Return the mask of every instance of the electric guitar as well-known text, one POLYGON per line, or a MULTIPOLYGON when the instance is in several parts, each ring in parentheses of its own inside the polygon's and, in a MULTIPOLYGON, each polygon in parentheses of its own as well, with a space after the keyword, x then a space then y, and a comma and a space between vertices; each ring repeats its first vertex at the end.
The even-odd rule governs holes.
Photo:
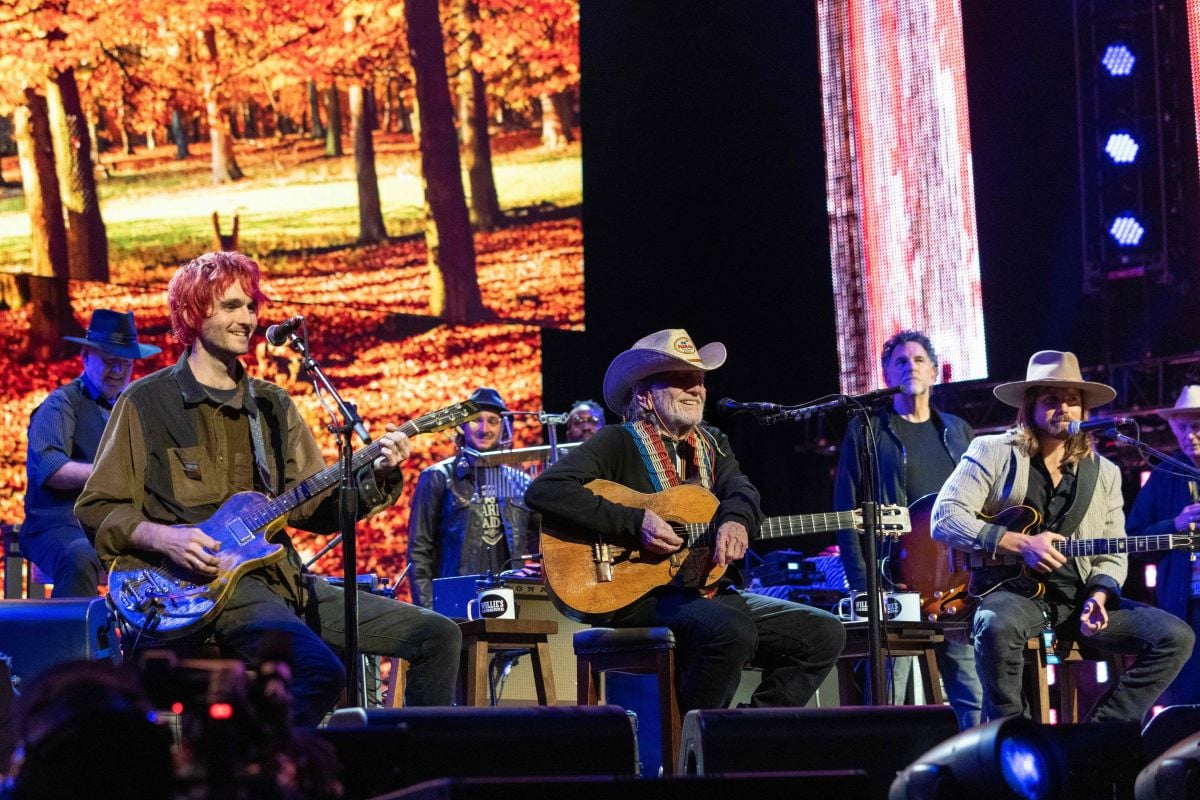
MULTIPOLYGON (((697 485, 683 484, 649 495, 610 481, 598 479, 584 485, 592 494, 627 507, 650 509, 670 524, 686 545, 667 556, 642 550, 640 540, 606 541, 601 537, 542 529, 541 538, 543 569, 551 598, 564 614, 571 619, 596 621, 631 604, 651 590, 668 585, 702 590, 716 585, 726 568, 711 561, 717 527, 711 522, 720 502, 711 492, 697 485)), ((750 538, 757 540, 862 528, 862 512, 823 513, 767 518, 750 538)), ((910 530, 908 510, 901 506, 884 506, 879 509, 881 535, 898 536, 910 530)))
MULTIPOLYGON (((913 535, 905 539, 898 558, 898 580, 919 593, 924 615, 931 620, 968 615, 979 599, 1000 588, 1031 598, 1039 598, 1045 593, 1044 575, 1028 568, 1018 556, 989 556, 976 552, 961 551, 932 539, 930 533, 930 512, 936 495, 928 495, 915 502, 910 510, 913 523, 913 535)), ((1066 557, 1084 557, 1108 554, 1145 553, 1172 550, 1194 551, 1200 543, 1200 533, 1176 532, 1167 534, 1099 538, 1074 538, 1056 541, 1053 546, 1066 557)), ((993 516, 979 515, 980 519, 1004 526, 1007 530, 1026 535, 1040 533, 1041 514, 1033 508, 1018 504, 993 516)))
MULTIPOLYGON (((143 551, 117 557, 109 569, 109 596, 119 615, 130 628, 164 641, 187 635, 209 623, 222 609, 238 580, 253 569, 279 561, 285 554, 284 546, 268 540, 285 525, 287 512, 341 482, 343 465, 337 463, 313 475, 273 499, 259 492, 240 492, 227 499, 211 518, 201 524, 174 527, 197 527, 220 543, 218 574, 214 576, 200 575, 178 565, 162 554, 143 551)), ((450 428, 475 418, 480 412, 475 403, 467 401, 430 413, 404 423, 399 429, 409 437, 450 428)), ((381 443, 375 442, 353 453, 353 466, 356 472, 381 455, 381 443)))

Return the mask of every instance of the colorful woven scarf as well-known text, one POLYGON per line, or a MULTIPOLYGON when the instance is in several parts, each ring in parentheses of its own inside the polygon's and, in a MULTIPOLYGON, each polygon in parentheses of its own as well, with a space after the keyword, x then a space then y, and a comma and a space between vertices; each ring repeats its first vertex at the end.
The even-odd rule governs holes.
MULTIPOLYGON (((675 468, 673 460, 668 454, 661 435, 655 426, 646 420, 624 423, 624 427, 630 432, 656 491, 684 483, 675 468)), ((699 484, 707 489, 712 489, 717 447, 712 435, 698 427, 684 440, 691 448, 690 474, 698 476, 699 484)))

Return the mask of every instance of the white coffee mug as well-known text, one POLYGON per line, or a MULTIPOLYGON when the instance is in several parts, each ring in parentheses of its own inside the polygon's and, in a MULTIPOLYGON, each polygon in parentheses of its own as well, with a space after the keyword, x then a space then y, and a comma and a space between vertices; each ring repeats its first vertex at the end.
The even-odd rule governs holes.
MULTIPOLYGON (((881 610, 888 621, 918 621, 920 617, 919 592, 885 592, 882 599, 881 610)), ((866 620, 868 616, 866 592, 854 592, 852 596, 839 599, 835 614, 844 621, 857 621, 866 620)))
POLYGON ((476 598, 469 600, 467 604, 467 616, 470 621, 483 618, 498 619, 516 619, 517 611, 513 589, 504 587, 494 587, 481 590, 476 598))

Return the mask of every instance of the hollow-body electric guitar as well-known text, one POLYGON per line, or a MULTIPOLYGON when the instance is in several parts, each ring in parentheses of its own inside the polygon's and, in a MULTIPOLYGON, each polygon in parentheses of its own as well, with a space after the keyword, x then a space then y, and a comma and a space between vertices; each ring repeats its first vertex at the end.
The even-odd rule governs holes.
MULTIPOLYGON (((227 499, 211 518, 200 524, 174 527, 197 527, 220 543, 218 574, 214 576, 201 575, 181 567, 160 554, 141 551, 116 558, 109 569, 109 595, 121 619, 134 630, 164 641, 192 633, 212 620, 227 601, 236 582, 252 569, 277 562, 286 554, 283 546, 268 539, 284 526, 288 512, 342 481, 342 464, 335 464, 313 475, 273 499, 259 492, 240 492, 227 499)), ((468 401, 435 411, 404 423, 399 430, 409 436, 444 430, 468 421, 480 413, 476 404, 468 401)), ((356 472, 381 455, 381 443, 375 442, 353 453, 353 465, 356 472)))
MULTIPOLYGON (((683 484, 649 495, 600 478, 585 485, 593 494, 624 506, 652 510, 669 524, 686 543, 678 552, 664 555, 642 551, 640 540, 608 542, 593 535, 542 530, 541 539, 544 572, 552 600, 570 618, 595 620, 623 608, 652 590, 666 585, 702 589, 716 585, 726 568, 711 561, 717 526, 711 522, 720 502, 711 492, 697 485, 683 484)), ((765 518, 758 532, 751 532, 751 540, 803 535, 862 528, 862 511, 839 512, 765 518)), ((898 536, 909 531, 908 509, 901 506, 884 506, 879 509, 879 530, 883 536, 898 536)))

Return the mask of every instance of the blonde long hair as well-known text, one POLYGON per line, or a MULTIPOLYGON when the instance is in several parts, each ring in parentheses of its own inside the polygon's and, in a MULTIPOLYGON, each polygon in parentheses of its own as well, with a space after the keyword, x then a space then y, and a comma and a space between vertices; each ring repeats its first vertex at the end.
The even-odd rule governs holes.
MULTIPOLYGON (((1036 404, 1038 393, 1046 386, 1033 386, 1026 389, 1014 427, 1009 431, 1010 441, 1024 455, 1031 458, 1038 454, 1039 446, 1033 423, 1033 409, 1036 404)), ((1079 463, 1094 452, 1093 442, 1090 434, 1083 431, 1067 438, 1061 466, 1070 466, 1079 463)), ((1082 413, 1082 419, 1086 420, 1089 415, 1085 408, 1082 413)))

